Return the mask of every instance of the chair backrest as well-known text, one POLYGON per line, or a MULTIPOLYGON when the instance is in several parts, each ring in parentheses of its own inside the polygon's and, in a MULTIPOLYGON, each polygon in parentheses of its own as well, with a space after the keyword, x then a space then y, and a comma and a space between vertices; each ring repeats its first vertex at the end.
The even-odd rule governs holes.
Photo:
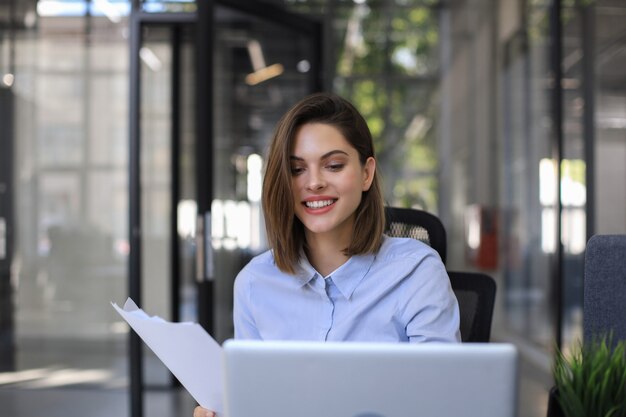
POLYGON ((446 262, 447 246, 445 229, 439 218, 432 214, 422 210, 406 208, 390 207, 385 207, 386 223, 385 233, 391 237, 408 237, 416 239, 428 244, 439 253, 444 266, 446 262))
POLYGON ((460 329, 463 342, 489 342, 495 300, 496 288, 495 280, 491 277, 483 273, 448 271, 453 291, 454 291, 459 304, 460 314, 460 329))
POLYGON ((611 331, 614 343, 626 338, 626 284, 626 235, 595 235, 587 243, 585 255, 584 280, 583 315, 584 340, 588 342, 595 337, 607 335, 611 331))

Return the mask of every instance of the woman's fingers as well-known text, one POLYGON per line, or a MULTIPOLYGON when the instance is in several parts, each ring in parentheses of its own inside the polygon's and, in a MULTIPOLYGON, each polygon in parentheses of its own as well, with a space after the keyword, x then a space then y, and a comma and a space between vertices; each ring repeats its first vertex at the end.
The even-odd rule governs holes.
POLYGON ((194 409, 193 416, 194 417, 215 417, 215 413, 209 410, 199 406, 198 406, 194 409))

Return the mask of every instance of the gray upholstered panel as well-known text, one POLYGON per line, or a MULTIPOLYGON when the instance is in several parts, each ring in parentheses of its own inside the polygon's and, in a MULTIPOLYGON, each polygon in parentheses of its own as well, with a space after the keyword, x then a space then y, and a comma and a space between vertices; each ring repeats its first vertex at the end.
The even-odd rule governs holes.
POLYGON ((594 335, 603 335, 613 330, 614 340, 626 339, 626 235, 596 235, 591 238, 587 245, 585 256, 584 291, 584 335, 585 341, 589 341, 594 335))

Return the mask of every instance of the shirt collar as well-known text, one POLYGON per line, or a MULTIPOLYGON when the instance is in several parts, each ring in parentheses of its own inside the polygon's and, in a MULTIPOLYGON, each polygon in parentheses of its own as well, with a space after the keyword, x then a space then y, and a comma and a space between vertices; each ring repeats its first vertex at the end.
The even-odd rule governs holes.
MULTIPOLYGON (((335 285, 346 299, 349 299, 356 288, 369 271, 375 259, 375 254, 367 254, 363 255, 355 255, 329 275, 335 285)), ((309 262, 304 252, 302 252, 297 270, 295 275, 299 282, 300 286, 304 286, 317 276, 321 276, 309 262)))
POLYGON ((310 282, 318 273, 315 269, 310 263, 303 250, 301 250, 297 269, 295 275, 300 285, 303 286, 310 282))
POLYGON ((364 255, 354 255, 345 263, 330 275, 335 285, 346 299, 350 299, 351 296, 356 288, 368 273, 375 259, 375 254, 366 254, 364 255))

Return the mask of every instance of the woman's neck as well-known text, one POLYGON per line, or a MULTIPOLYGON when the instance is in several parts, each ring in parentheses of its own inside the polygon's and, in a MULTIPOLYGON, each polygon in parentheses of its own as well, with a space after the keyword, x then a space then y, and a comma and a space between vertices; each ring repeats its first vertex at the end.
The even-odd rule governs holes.
POLYGON ((332 234, 316 234, 308 233, 306 237, 307 241, 305 251, 310 264, 321 274, 325 277, 345 263, 350 258, 342 252, 349 246, 351 236, 343 237, 332 234))

